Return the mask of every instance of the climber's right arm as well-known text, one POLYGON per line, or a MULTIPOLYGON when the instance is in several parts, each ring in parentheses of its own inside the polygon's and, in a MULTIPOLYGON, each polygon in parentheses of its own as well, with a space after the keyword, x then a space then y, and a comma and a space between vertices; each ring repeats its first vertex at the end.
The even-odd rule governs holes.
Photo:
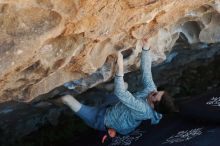
POLYGON ((119 54, 118 55, 118 60, 117 62, 118 70, 117 70, 114 82, 115 86, 114 93, 119 99, 121 102, 130 108, 134 110, 138 111, 142 113, 145 113, 147 108, 145 107, 147 106, 145 101, 140 99, 135 98, 125 87, 123 76, 124 75, 123 70, 123 57, 121 53, 119 54))

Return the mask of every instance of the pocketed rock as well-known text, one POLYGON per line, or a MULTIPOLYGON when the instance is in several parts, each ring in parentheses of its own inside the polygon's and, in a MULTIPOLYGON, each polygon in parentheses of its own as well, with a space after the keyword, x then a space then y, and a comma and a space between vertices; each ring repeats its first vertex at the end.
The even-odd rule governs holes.
POLYGON ((183 1, 177 0, 110 0, 79 0, 75 1, 71 0, 1 0, 0 5, 0 103, 11 100, 24 101, 29 102, 39 96, 49 92, 53 89, 60 86, 69 81, 76 80, 90 79, 91 83, 79 92, 82 92, 96 85, 109 80, 113 77, 115 70, 116 52, 122 50, 132 50, 130 54, 125 58, 125 72, 129 72, 138 69, 139 65, 139 59, 141 50, 138 46, 141 38, 147 37, 152 51, 152 57, 156 65, 166 59, 165 52, 169 52, 182 33, 190 44, 201 42, 206 43, 215 43, 220 41, 220 4, 219 0, 187 0, 183 1))

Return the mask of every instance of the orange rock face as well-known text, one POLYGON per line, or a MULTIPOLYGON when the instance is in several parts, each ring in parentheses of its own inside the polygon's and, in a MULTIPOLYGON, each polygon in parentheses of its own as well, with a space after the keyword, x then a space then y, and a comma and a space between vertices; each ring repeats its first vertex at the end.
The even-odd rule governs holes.
POLYGON ((220 0, 116 0, 15 0, 0 0, 0 103, 9 100, 30 101, 40 95, 46 93, 68 81, 88 78, 99 69, 101 69, 101 79, 92 78, 94 82, 87 87, 89 88, 112 78, 115 68, 116 52, 120 50, 133 50, 125 60, 125 70, 128 72, 137 69, 139 65, 139 57, 141 49, 139 47, 140 39, 144 37, 149 38, 148 42, 152 49, 152 56, 154 61, 158 63, 166 59, 164 52, 170 51, 172 47, 181 34, 184 34, 191 44, 198 42, 214 43, 220 41, 220 0))

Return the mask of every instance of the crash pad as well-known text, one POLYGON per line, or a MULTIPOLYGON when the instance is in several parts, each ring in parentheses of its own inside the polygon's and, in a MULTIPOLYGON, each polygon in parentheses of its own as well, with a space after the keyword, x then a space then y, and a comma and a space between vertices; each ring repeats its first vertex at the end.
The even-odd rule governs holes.
POLYGON ((118 135, 114 138, 109 140, 107 143, 103 144, 101 142, 101 134, 97 132, 96 134, 86 137, 84 137, 76 143, 80 146, 124 146, 162 146, 177 146, 175 145, 182 146, 219 146, 220 141, 219 136, 220 138, 220 126, 216 124, 212 124, 206 123, 199 121, 191 121, 182 117, 164 117, 159 124, 155 125, 151 125, 149 121, 144 121, 136 130, 131 133, 127 135, 118 135))
POLYGON ((183 99, 177 100, 177 104, 179 108, 181 114, 187 118, 204 120, 207 122, 216 123, 220 123, 220 89, 215 89, 199 95, 193 96, 183 99))

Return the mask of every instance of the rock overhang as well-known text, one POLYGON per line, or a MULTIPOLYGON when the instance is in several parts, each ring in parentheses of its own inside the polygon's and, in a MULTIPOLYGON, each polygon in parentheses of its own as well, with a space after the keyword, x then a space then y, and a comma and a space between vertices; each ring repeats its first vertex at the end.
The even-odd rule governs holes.
POLYGON ((115 53, 120 50, 127 50, 131 49, 132 51, 125 60, 125 71, 128 72, 135 70, 139 67, 140 48, 135 49, 139 44, 141 38, 147 37, 152 51, 152 57, 156 64, 166 59, 165 53, 170 51, 181 33, 186 37, 187 41, 191 44, 199 42, 210 43, 215 43, 220 41, 220 13, 220 1, 216 0, 187 0, 183 1, 175 0, 140 0, 136 1, 128 0, 121 1, 115 0, 111 1, 107 0, 96 1, 92 0, 81 0, 77 1, 67 0, 36 0, 32 1, 24 0, 15 1, 11 0, 2 0, 0 3, 0 25, 1 29, 0 44, 0 101, 3 102, 8 100, 29 101, 58 87, 71 80, 87 79, 91 80, 90 84, 82 90, 83 91, 96 85, 112 78, 114 74, 116 57, 115 53))

